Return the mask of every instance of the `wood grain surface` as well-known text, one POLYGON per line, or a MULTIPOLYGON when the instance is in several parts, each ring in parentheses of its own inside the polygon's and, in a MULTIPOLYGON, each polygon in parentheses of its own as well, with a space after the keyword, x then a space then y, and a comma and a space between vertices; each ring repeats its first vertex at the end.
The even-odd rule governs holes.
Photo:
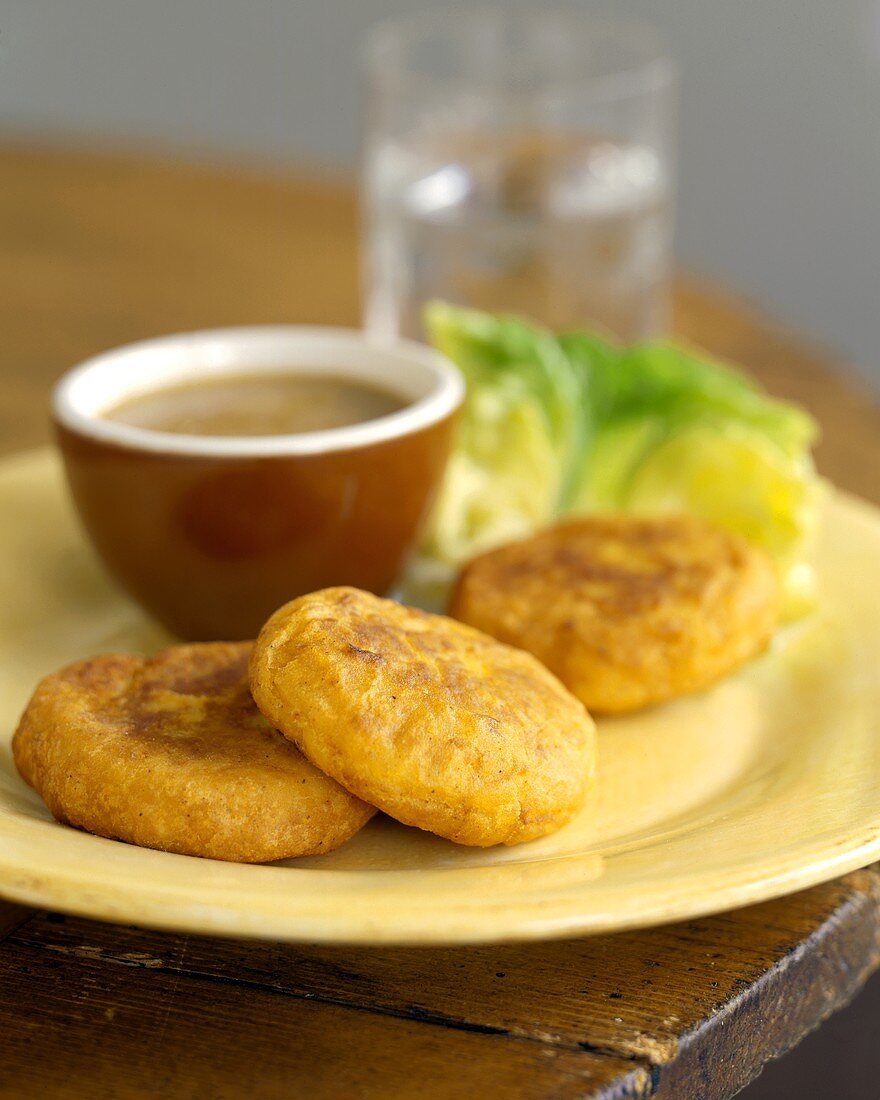
MULTIPOLYGON (((780 901, 667 928, 568 942, 455 949, 353 949, 226 942, 109 926, 0 904, 0 1097, 84 1097, 459 1097, 720 1100, 731 1096, 761 1068, 852 996, 880 961, 880 873, 872 868, 780 901)), ((0 150, 0 449, 7 451, 46 441, 46 397, 53 379, 79 359, 117 343, 163 332, 227 324, 290 321, 357 324, 356 209, 346 182, 281 171, 8 142, 0 150)), ((684 337, 748 367, 775 392, 795 397, 813 410, 826 429, 818 460, 823 471, 844 487, 880 502, 880 415, 871 395, 817 351, 727 293, 689 277, 676 290, 676 330, 684 337)))

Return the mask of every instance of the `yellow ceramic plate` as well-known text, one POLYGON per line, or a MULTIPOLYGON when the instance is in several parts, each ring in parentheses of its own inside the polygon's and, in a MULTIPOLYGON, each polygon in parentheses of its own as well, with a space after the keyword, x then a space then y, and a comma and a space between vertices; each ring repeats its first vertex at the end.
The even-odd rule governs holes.
POLYGON ((828 879, 880 858, 880 683, 875 666, 880 644, 880 516, 866 505, 837 495, 828 504, 817 560, 821 579, 821 607, 808 619, 782 633, 770 653, 705 694, 634 717, 601 724, 598 793, 577 820, 553 836, 510 849, 468 850, 385 819, 375 819, 343 849, 328 855, 263 866, 234 865, 145 850, 81 833, 53 822, 37 796, 15 775, 8 746, 16 720, 37 678, 69 660, 108 650, 153 650, 169 640, 109 583, 76 528, 53 456, 41 451, 0 465, 0 894, 15 900, 109 920, 196 932, 291 940, 445 943, 553 937, 662 923, 756 902, 828 879))

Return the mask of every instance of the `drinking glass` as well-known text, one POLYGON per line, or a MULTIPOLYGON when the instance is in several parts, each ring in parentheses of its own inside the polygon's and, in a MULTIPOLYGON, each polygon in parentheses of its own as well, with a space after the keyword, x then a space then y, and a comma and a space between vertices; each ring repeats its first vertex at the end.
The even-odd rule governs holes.
POLYGON ((422 336, 421 311, 433 297, 486 309, 523 313, 556 328, 595 326, 628 340, 663 330, 668 321, 673 195, 674 68, 653 30, 638 24, 606 23, 572 12, 462 10, 415 16, 375 28, 366 41, 367 109, 362 187, 364 312, 367 329, 382 336, 422 336))

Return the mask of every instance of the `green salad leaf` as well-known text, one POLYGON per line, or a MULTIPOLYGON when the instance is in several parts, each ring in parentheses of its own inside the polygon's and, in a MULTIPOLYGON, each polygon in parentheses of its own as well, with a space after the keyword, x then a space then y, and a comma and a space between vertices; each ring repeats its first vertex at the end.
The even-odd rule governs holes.
POLYGON ((646 343, 619 349, 616 356, 596 357, 593 339, 574 332, 559 337, 572 363, 592 384, 592 432, 583 453, 573 512, 616 509, 644 512, 691 512, 737 531, 765 548, 784 570, 800 556, 815 519, 819 485, 809 451, 818 434, 814 419, 796 405, 769 397, 748 377, 723 364, 668 343, 646 343))
POLYGON ((552 333, 515 317, 501 317, 436 302, 427 306, 425 319, 431 342, 461 368, 467 384, 465 404, 460 416, 457 440, 428 533, 427 552, 444 561, 457 564, 477 551, 524 534, 553 520, 571 495, 571 482, 583 450, 585 426, 581 377, 552 333))
POLYGON ((423 546, 422 560, 454 567, 481 550, 525 534, 563 515, 601 511, 690 512, 739 532, 769 552, 793 596, 803 595, 805 550, 817 516, 821 485, 812 464, 811 448, 818 434, 815 421, 800 407, 770 397, 746 375, 705 355, 664 341, 621 346, 589 330, 557 334, 519 317, 484 313, 437 302, 425 310, 430 340, 460 367, 466 379, 467 394, 452 455, 423 546))

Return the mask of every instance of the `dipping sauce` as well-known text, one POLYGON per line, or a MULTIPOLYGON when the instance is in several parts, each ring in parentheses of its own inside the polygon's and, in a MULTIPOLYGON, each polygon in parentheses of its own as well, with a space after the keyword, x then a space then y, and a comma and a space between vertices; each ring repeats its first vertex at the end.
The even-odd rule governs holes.
POLYGON ((383 417, 401 409, 408 403, 397 395, 377 385, 353 380, 349 377, 293 372, 287 373, 250 373, 230 375, 174 385, 129 398, 103 414, 106 419, 148 430, 205 436, 264 436, 294 434, 343 427, 383 417))

